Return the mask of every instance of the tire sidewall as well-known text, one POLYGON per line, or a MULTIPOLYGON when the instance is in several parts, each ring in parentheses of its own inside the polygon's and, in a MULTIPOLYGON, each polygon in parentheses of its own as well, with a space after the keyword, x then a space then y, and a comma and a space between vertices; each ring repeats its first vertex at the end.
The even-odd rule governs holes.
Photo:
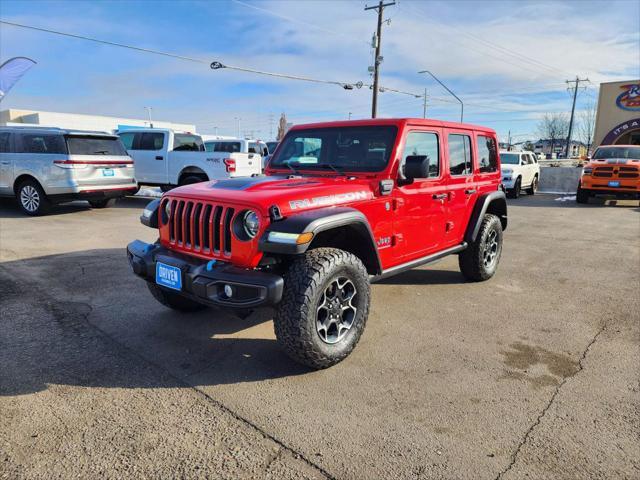
POLYGON ((343 264, 327 272, 319 286, 313 293, 306 317, 300 320, 306 323, 305 328, 314 346, 326 356, 331 357, 337 356, 341 357, 349 353, 358 341, 364 329, 369 305, 369 286, 368 279, 362 277, 361 273, 355 265, 343 264), (317 315, 317 309, 326 288, 337 278, 343 276, 349 279, 354 285, 357 291, 354 305, 356 306, 356 315, 352 325, 346 334, 339 342, 332 344, 324 342, 320 337, 316 329, 317 315))
POLYGON ((483 276, 488 278, 494 275, 500 262, 503 242, 503 233, 499 218, 492 215, 486 225, 482 230, 481 235, 478 254, 479 256, 480 266, 483 271, 483 276), (484 259, 483 255, 486 244, 488 240, 489 233, 495 229, 497 236, 498 250, 494 261, 490 268, 487 268, 484 264, 484 259))

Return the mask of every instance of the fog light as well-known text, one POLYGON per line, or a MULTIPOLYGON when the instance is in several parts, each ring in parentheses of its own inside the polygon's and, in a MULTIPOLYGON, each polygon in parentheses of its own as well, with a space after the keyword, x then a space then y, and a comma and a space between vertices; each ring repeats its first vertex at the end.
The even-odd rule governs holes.
POLYGON ((224 293, 227 298, 231 298, 233 294, 233 289, 231 285, 225 284, 224 287, 224 293))

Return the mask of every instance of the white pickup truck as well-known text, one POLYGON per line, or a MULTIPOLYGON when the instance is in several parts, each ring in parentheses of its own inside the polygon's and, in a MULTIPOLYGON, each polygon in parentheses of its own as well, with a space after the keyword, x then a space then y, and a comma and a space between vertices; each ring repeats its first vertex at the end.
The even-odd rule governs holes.
POLYGON ((537 192, 540 176, 540 166, 535 154, 532 152, 499 151, 502 176, 502 183, 507 193, 510 198, 518 198, 523 187, 529 195, 533 195, 537 192))
POLYGON ((137 183, 158 186, 165 190, 177 185, 183 185, 217 179, 257 175, 262 173, 261 156, 247 153, 206 152, 202 138, 196 134, 157 128, 136 129, 116 131, 134 162, 137 183))

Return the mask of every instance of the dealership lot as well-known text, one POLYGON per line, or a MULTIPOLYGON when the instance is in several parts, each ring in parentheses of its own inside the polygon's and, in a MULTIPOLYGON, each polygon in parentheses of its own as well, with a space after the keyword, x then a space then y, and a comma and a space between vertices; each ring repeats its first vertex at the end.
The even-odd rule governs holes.
POLYGON ((502 260, 496 276, 486 283, 464 283, 454 257, 373 285, 371 314, 366 332, 354 353, 343 363, 324 371, 309 371, 292 363, 276 346, 270 310, 260 310, 243 319, 217 309, 182 316, 159 305, 127 265, 124 247, 132 238, 152 242, 157 235, 137 221, 146 199, 128 197, 112 209, 92 210, 80 203, 61 207, 48 217, 24 218, 13 201, 0 200, 0 412, 0 477, 104 476, 302 478, 634 478, 640 475, 639 417, 640 311, 640 209, 637 202, 577 206, 574 201, 558 201, 556 196, 542 195, 511 200, 502 260))

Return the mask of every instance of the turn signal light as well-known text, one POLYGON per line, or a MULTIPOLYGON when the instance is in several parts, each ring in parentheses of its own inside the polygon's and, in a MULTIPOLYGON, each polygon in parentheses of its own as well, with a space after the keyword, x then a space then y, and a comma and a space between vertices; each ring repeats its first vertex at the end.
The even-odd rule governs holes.
POLYGON ((226 172, 231 173, 235 173, 236 171, 236 163, 235 159, 229 158, 223 160, 224 163, 226 167, 226 172))

